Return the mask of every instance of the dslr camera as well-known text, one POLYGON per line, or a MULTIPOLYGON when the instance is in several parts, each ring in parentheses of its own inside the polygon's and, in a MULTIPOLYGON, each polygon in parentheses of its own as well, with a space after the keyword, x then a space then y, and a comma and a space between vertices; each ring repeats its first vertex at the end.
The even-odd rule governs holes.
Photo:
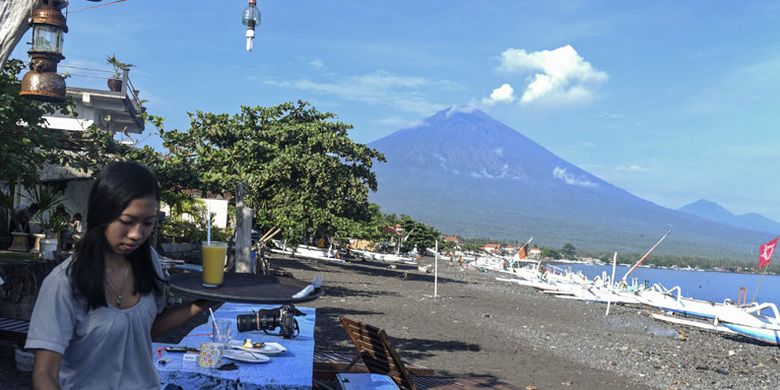
POLYGON ((305 316, 306 314, 297 309, 293 304, 286 304, 274 309, 261 309, 250 314, 241 314, 237 316, 236 321, 238 331, 243 332, 261 330, 270 335, 277 327, 279 329, 278 335, 283 338, 291 338, 299 335, 299 327, 295 316, 305 316))

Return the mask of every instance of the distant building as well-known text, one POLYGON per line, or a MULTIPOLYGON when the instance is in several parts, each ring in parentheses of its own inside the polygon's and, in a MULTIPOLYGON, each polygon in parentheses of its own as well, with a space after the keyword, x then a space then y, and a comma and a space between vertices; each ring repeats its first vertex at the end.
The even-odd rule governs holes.
POLYGON ((531 248, 528 253, 528 258, 534 259, 538 259, 541 258, 542 252, 540 248, 536 247, 532 248, 531 248))
POLYGON ((490 243, 482 246, 480 249, 487 252, 493 253, 497 253, 501 251, 502 245, 500 244, 496 244, 490 243))
POLYGON ((451 242, 455 244, 459 244, 459 238, 456 236, 444 236, 443 238, 444 242, 451 242))
MULTIPOLYGON (((58 112, 43 116, 47 123, 46 127, 52 131, 66 132, 73 136, 74 142, 66 147, 72 150, 87 146, 79 143, 83 141, 78 134, 94 124, 100 129, 116 134, 124 134, 127 139, 130 133, 141 134, 145 128, 142 114, 145 110, 138 96, 138 91, 134 89, 126 71, 122 77, 122 87, 117 91, 108 90, 107 78, 103 76, 87 76, 87 82, 102 83, 103 89, 84 88, 68 86, 65 93, 72 100, 75 117, 68 113, 58 112)), ((83 172, 70 167, 46 164, 41 167, 40 180, 45 183, 58 183, 59 188, 64 192, 64 205, 71 214, 80 213, 86 216, 88 194, 92 183, 91 172, 83 172)), ((17 185, 15 194, 13 194, 14 206, 22 205, 26 188, 17 185)), ((7 183, 0 181, 0 191, 4 187, 8 187, 7 183)), ((99 87, 98 83, 93 85, 99 87)))

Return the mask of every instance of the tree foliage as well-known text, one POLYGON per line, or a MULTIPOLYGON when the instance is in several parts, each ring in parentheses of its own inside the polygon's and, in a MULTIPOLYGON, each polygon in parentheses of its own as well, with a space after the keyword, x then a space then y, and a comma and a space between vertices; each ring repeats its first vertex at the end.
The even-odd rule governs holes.
POLYGON ((560 251, 560 254, 565 258, 570 259, 574 259, 576 254, 576 249, 573 244, 569 243, 565 243, 560 251))
POLYGON ((0 73, 0 141, 0 180, 7 180, 12 184, 17 177, 26 183, 32 184, 39 181, 39 171, 44 163, 59 163, 65 158, 60 147, 66 136, 62 133, 45 128, 46 121, 42 116, 60 110, 65 111, 67 106, 62 104, 43 103, 19 96, 21 82, 17 76, 23 68, 22 60, 11 59, 6 62, 0 73))
POLYGON ((384 161, 383 155, 375 150, 351 140, 346 133, 352 126, 335 120, 335 114, 318 111, 304 102, 300 101, 269 107, 243 107, 236 115, 208 113, 199 111, 190 114, 190 128, 187 132, 179 131, 166 132, 163 139, 164 145, 170 152, 166 159, 169 170, 193 176, 190 184, 194 187, 210 193, 222 193, 233 194, 239 184, 244 184, 245 200, 256 212, 257 225, 263 227, 282 227, 284 238, 293 243, 305 238, 346 236, 355 226, 355 221, 368 221, 372 218, 368 200, 368 192, 377 188, 376 178, 371 169, 374 160, 384 161))

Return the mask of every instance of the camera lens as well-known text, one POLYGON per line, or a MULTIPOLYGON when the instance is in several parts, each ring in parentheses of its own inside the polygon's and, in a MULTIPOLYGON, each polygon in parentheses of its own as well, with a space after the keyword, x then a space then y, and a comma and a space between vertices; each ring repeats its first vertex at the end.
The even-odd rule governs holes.
POLYGON ((256 314, 242 314, 237 316, 236 321, 238 332, 245 332, 249 331, 258 330, 256 320, 256 314))

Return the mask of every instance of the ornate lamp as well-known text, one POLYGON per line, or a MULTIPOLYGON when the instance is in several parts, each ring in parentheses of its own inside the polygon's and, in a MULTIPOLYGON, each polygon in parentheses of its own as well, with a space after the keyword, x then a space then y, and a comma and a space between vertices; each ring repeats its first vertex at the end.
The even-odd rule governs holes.
POLYGON ((261 16, 259 11, 256 6, 256 0, 248 0, 248 6, 244 10, 242 14, 242 24, 247 25, 246 38, 246 51, 251 51, 253 47, 253 41, 255 34, 255 27, 260 24, 261 16))
POLYGON ((66 87, 64 78, 57 73, 57 63, 65 58, 62 54, 63 40, 63 34, 68 31, 66 19, 61 10, 68 5, 68 0, 37 0, 38 4, 32 13, 31 22, 33 31, 32 48, 28 53, 30 57, 30 71, 25 74, 22 81, 20 95, 39 100, 53 102, 63 102, 66 97, 66 87))

